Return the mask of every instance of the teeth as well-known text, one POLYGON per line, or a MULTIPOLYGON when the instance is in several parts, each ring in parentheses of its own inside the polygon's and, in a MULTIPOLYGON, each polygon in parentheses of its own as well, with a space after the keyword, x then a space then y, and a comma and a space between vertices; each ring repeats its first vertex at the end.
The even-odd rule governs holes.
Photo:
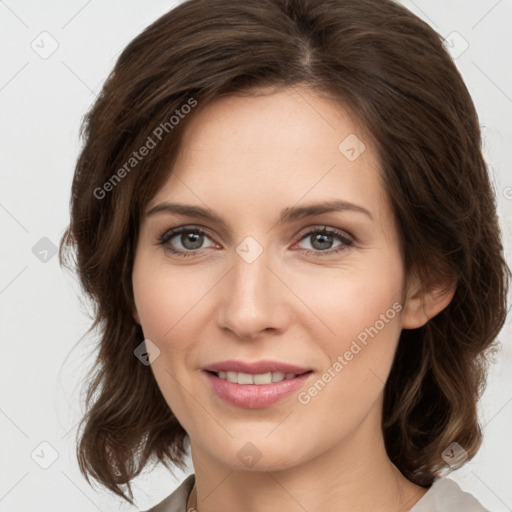
POLYGON ((272 378, 272 382, 278 382, 282 381, 285 377, 285 374, 282 372, 272 372, 271 374, 272 378))
POLYGON ((282 381, 286 379, 293 379, 297 374, 278 372, 271 372, 263 374, 249 374, 240 372, 228 371, 220 371, 217 375, 218 377, 227 381, 244 385, 249 384, 254 384, 258 385, 263 384, 268 384, 282 381))

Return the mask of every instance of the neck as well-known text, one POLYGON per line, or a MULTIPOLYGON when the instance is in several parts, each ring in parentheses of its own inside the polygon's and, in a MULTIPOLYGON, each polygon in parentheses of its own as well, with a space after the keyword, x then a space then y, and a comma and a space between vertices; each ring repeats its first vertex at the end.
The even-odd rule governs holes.
MULTIPOLYGON (((388 458, 380 425, 380 413, 377 409, 366 417, 348 437, 314 457, 289 467, 286 463, 258 465, 261 469, 239 469, 227 465, 191 441, 191 452, 196 478, 196 507, 199 512, 215 512, 240 509, 249 512, 295 512, 299 510, 331 510, 357 512, 376 510, 383 512, 407 512, 427 491, 404 478, 388 458)), ((316 439, 319 444, 324 440, 316 439)))

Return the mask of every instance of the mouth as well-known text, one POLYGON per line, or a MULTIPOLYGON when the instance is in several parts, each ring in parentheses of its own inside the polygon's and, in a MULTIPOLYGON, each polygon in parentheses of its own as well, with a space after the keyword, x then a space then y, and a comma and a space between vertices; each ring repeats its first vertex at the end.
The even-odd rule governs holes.
POLYGON ((211 389, 218 398, 222 399, 223 402, 235 407, 253 409, 269 407, 282 401, 297 392, 310 381, 314 374, 313 370, 308 370, 301 373, 286 372, 269 372, 262 374, 251 374, 242 372, 202 370, 211 389))

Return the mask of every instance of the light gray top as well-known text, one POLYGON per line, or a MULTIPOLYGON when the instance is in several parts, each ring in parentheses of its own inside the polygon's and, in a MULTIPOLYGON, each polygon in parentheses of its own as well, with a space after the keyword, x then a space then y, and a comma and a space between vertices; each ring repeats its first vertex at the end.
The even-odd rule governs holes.
MULTIPOLYGON (((446 477, 442 477, 435 480, 433 484, 426 493, 413 507, 409 512, 489 512, 469 493, 462 490, 456 482, 446 477)), ((158 504, 146 512, 186 512, 186 505, 195 481, 195 474, 190 474, 173 493, 158 504)))

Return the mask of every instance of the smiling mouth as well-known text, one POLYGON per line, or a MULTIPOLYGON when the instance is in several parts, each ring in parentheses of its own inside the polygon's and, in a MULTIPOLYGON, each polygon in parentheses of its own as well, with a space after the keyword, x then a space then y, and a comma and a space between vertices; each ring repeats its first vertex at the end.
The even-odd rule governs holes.
POLYGON ((314 370, 308 370, 301 373, 269 372, 262 374, 251 374, 240 372, 219 370, 218 372, 211 370, 203 370, 211 390, 226 403, 234 407, 253 409, 270 407, 290 397, 314 378, 314 370))

